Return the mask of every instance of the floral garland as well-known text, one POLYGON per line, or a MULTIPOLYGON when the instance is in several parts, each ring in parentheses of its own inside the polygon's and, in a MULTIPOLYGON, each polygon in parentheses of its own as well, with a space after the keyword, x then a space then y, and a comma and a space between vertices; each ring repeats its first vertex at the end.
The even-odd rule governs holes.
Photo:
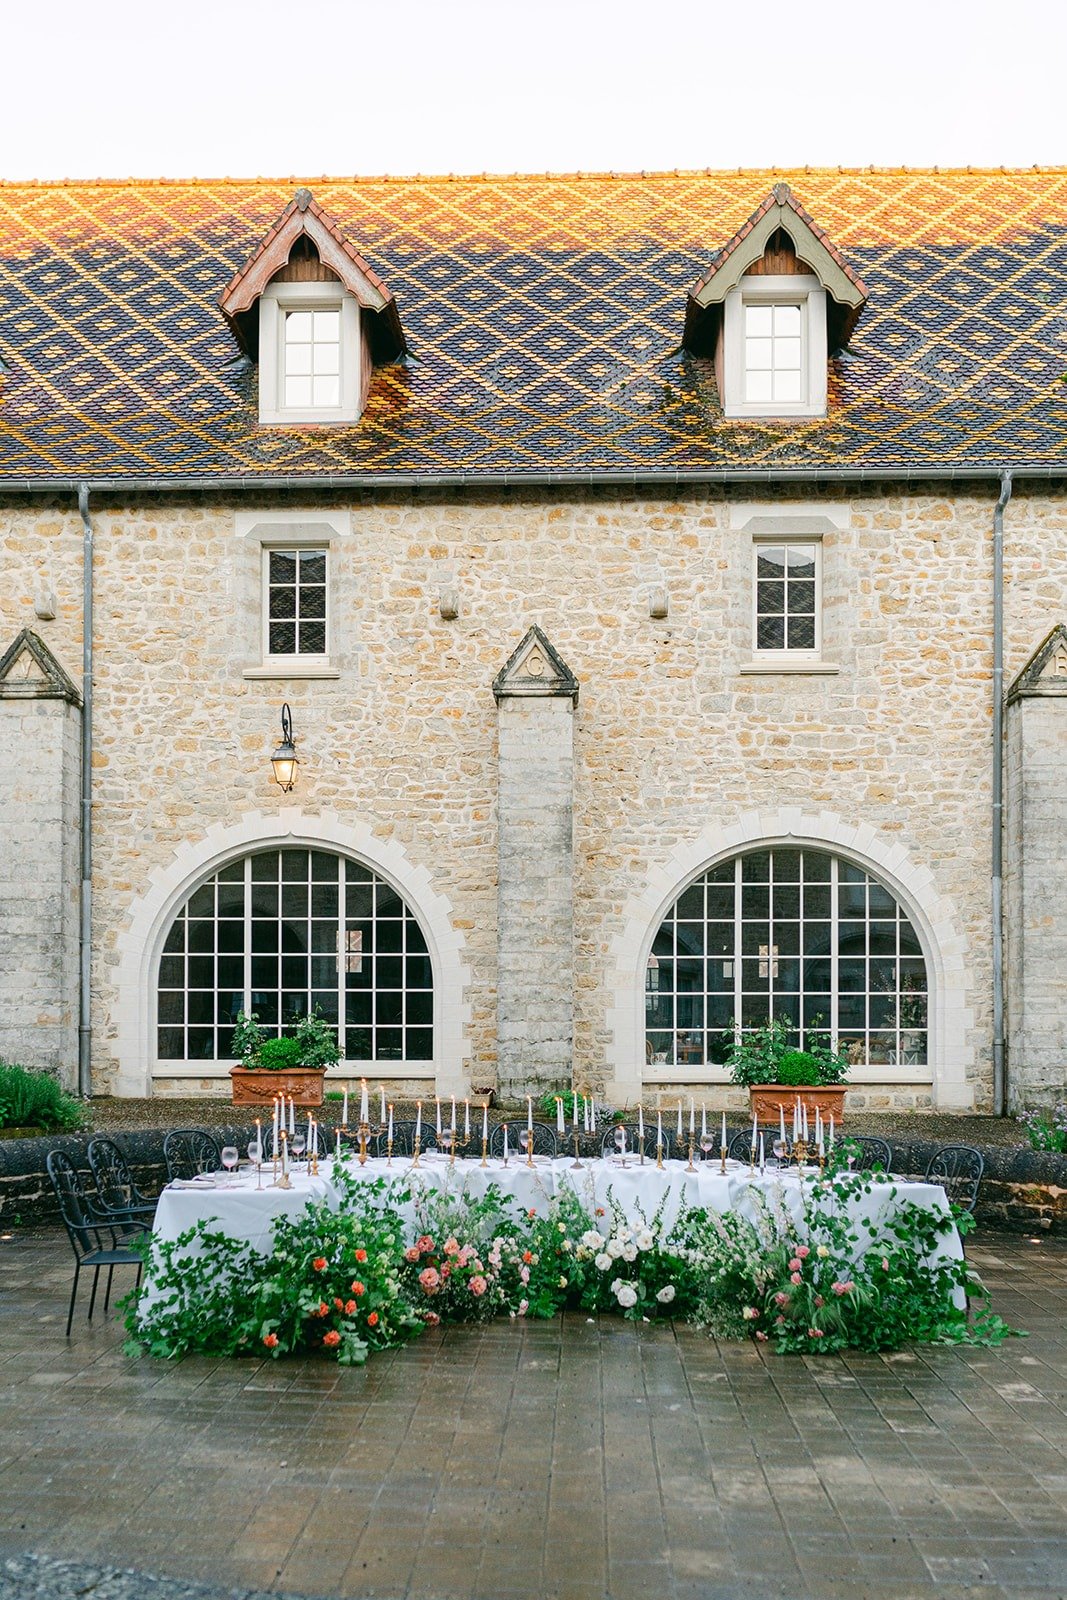
POLYGON ((688 1207, 668 1226, 664 1202, 652 1217, 629 1221, 613 1198, 595 1214, 568 1188, 550 1202, 547 1215, 514 1213, 505 1195, 493 1186, 478 1200, 382 1179, 366 1184, 340 1174, 341 1208, 313 1200, 299 1216, 278 1218, 268 1256, 202 1222, 175 1241, 146 1241, 146 1282, 125 1301, 128 1352, 156 1356, 323 1353, 351 1366, 442 1323, 479 1321, 498 1315, 546 1318, 568 1310, 621 1315, 638 1323, 667 1317, 696 1324, 720 1339, 751 1337, 782 1352, 893 1349, 910 1342, 998 1343, 1013 1331, 988 1309, 986 1292, 965 1262, 935 1257, 939 1236, 955 1224, 964 1233, 974 1223, 965 1213, 947 1217, 904 1204, 876 1234, 868 1222, 853 1223, 854 1201, 871 1179, 841 1168, 807 1190, 800 1227, 778 1201, 757 1201, 755 1218, 688 1207), (400 1214, 402 1204, 415 1208, 415 1236, 400 1214), (972 1302, 970 1315, 953 1302, 961 1288, 972 1302))

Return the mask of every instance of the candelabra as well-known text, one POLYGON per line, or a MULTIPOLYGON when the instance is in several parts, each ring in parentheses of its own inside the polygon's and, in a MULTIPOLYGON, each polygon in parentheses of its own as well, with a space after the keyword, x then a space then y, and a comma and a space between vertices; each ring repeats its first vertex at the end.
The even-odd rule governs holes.
POLYGON ((369 1121, 361 1120, 357 1129, 357 1135, 359 1143, 359 1163, 362 1168, 366 1165, 368 1150, 368 1144, 371 1132, 369 1121))
POLYGON ((571 1170, 583 1170, 582 1163, 580 1159, 580 1133, 575 1129, 573 1133, 574 1150, 575 1158, 572 1164, 571 1170))
POLYGON ((725 1176, 726 1170, 727 1148, 725 1144, 721 1144, 720 1149, 720 1175, 725 1176))
POLYGON ((412 1169, 418 1168, 420 1164, 421 1134, 417 1134, 414 1141, 412 1165, 412 1169))
POLYGON ((656 1150, 656 1164, 657 1170, 664 1171, 663 1154, 663 1144, 661 1139, 657 1137, 656 1150))
POLYGON ((488 1167, 487 1150, 488 1152, 488 1139, 484 1130, 481 1142, 482 1151, 481 1162, 480 1164, 482 1168, 488 1167))
POLYGON ((808 1152, 808 1145, 805 1139, 802 1137, 794 1141, 792 1155, 797 1165, 798 1171, 806 1164, 808 1152))
POLYGON ((292 1186, 288 1171, 287 1140, 288 1136, 283 1128, 280 1132, 281 1158, 281 1174, 275 1178, 274 1186, 280 1189, 289 1190, 292 1186))
POLYGON ((694 1158, 695 1142, 691 1133, 688 1148, 688 1164, 685 1170, 688 1172, 695 1172, 696 1168, 694 1162, 694 1158))

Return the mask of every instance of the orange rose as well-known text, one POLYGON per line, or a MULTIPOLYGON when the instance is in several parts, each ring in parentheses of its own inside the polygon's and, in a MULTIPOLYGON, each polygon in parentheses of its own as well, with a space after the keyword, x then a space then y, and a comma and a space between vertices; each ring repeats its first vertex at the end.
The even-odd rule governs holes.
POLYGON ((337 1330, 331 1330, 324 1335, 323 1344, 327 1347, 334 1348, 340 1343, 341 1335, 337 1330))
POLYGON ((319 1272, 326 1270, 328 1264, 326 1258, 320 1256, 313 1259, 312 1263, 313 1269, 319 1272))
POLYGON ((329 1309, 325 1301, 321 1301, 317 1313, 318 1317, 325 1317, 328 1313, 329 1309))
POLYGON ((360 1263, 365 1263, 367 1259, 367 1253, 364 1248, 360 1248, 355 1251, 355 1260, 360 1263))
POLYGON ((369 1314, 367 1320, 368 1326, 373 1327, 377 1325, 379 1321, 379 1317, 378 1312, 374 1311, 369 1314))
POLYGON ((343 1300, 339 1297, 335 1297, 334 1302, 334 1306, 339 1310, 343 1309, 343 1300))
POLYGON ((531 1253, 528 1249, 523 1251, 522 1259, 524 1264, 528 1265, 532 1263, 533 1258, 531 1253))
POLYGON ((357 1309, 357 1305, 355 1299, 350 1299, 344 1306, 345 1313, 350 1316, 354 1314, 357 1309))
POLYGON ((358 1297, 363 1295, 365 1291, 365 1286, 360 1280, 354 1280, 351 1286, 352 1293, 358 1297))
POLYGON ((277 1334, 272 1332, 267 1334, 263 1337, 263 1342, 266 1347, 272 1349, 276 1348, 279 1342, 277 1334))

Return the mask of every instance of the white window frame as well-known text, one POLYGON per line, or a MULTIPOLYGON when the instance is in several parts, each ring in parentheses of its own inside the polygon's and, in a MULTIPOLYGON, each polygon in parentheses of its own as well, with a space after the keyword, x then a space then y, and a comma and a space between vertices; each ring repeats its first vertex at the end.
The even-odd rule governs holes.
POLYGON ((263 424, 335 423, 357 421, 361 412, 360 378, 361 374, 359 308, 354 296, 337 283, 274 283, 267 286, 259 302, 260 328, 259 357, 259 420, 263 424), (285 407, 284 402, 284 341, 286 313, 299 310, 316 311, 337 310, 340 314, 340 405, 335 407, 285 407))
POLYGON ((753 661, 761 663, 771 662, 783 669, 821 663, 823 643, 823 561, 822 538, 818 536, 791 535, 785 528, 777 533, 761 533, 753 537, 751 561, 751 649, 753 661), (815 558, 815 646, 802 650, 758 645, 758 559, 761 548, 768 546, 806 546, 813 551, 815 558))
POLYGON ((330 650, 332 642, 332 614, 331 591, 332 565, 328 540, 303 540, 269 539, 262 542, 261 553, 262 566, 261 587, 261 642, 263 662, 279 668, 294 668, 298 674, 302 668, 328 667, 330 663, 330 650), (326 650, 322 652, 279 652, 270 650, 270 554, 277 551, 290 551, 299 555, 310 551, 321 552, 326 562, 325 597, 325 632, 326 650))
POLYGON ((295 510, 288 511, 238 512, 235 518, 235 533, 238 539, 258 544, 258 591, 259 621, 257 634, 252 635, 250 618, 246 648, 254 651, 258 637, 259 661, 243 669, 244 679, 336 679, 341 674, 335 660, 338 647, 335 599, 336 571, 334 548, 338 541, 351 535, 351 516, 345 511, 324 512, 295 510), (268 655, 269 592, 267 551, 271 549, 308 549, 324 549, 327 556, 326 637, 327 655, 268 655))
POLYGON ((723 406, 726 417, 798 417, 826 415, 827 391, 826 292, 813 274, 746 275, 726 296, 724 308, 723 406), (745 398, 745 307, 752 304, 797 305, 801 309, 802 397, 800 402, 748 402, 745 398))

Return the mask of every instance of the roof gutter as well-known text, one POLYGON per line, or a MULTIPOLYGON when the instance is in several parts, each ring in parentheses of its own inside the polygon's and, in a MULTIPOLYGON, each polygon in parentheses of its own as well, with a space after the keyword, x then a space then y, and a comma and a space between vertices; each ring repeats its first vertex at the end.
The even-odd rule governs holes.
POLYGON ((78 485, 78 507, 83 526, 83 607, 82 612, 83 648, 80 799, 80 855, 81 873, 80 896, 79 953, 78 1091, 83 1098, 91 1095, 91 1072, 92 834, 93 676, 93 568, 94 546, 93 528, 89 512, 90 489, 85 483, 78 485))
POLYGON ((992 928, 993 1080, 993 1111, 996 1116, 1005 1116, 1007 1108, 1005 1030, 1003 896, 1003 777, 1004 761, 1003 742, 1004 708, 1003 680, 1004 670, 1004 512, 1012 494, 1013 473, 1005 470, 1000 479, 1000 493, 994 509, 993 528, 993 653, 992 696, 992 804, 991 827, 992 894, 991 907, 992 928))
MULTIPOLYGON (((81 478, 66 476, 0 477, 0 494, 35 495, 79 494, 82 489, 97 496, 141 494, 238 493, 340 491, 498 490, 554 487, 676 489, 692 486, 733 484, 878 483, 980 482, 1003 477, 1003 464, 967 465, 943 463, 921 468, 824 467, 803 468, 733 468, 654 471, 580 469, 572 471, 396 472, 277 475, 158 475, 81 478)), ((1031 463, 1011 468, 1014 478, 1067 482, 1067 464, 1031 463)))

